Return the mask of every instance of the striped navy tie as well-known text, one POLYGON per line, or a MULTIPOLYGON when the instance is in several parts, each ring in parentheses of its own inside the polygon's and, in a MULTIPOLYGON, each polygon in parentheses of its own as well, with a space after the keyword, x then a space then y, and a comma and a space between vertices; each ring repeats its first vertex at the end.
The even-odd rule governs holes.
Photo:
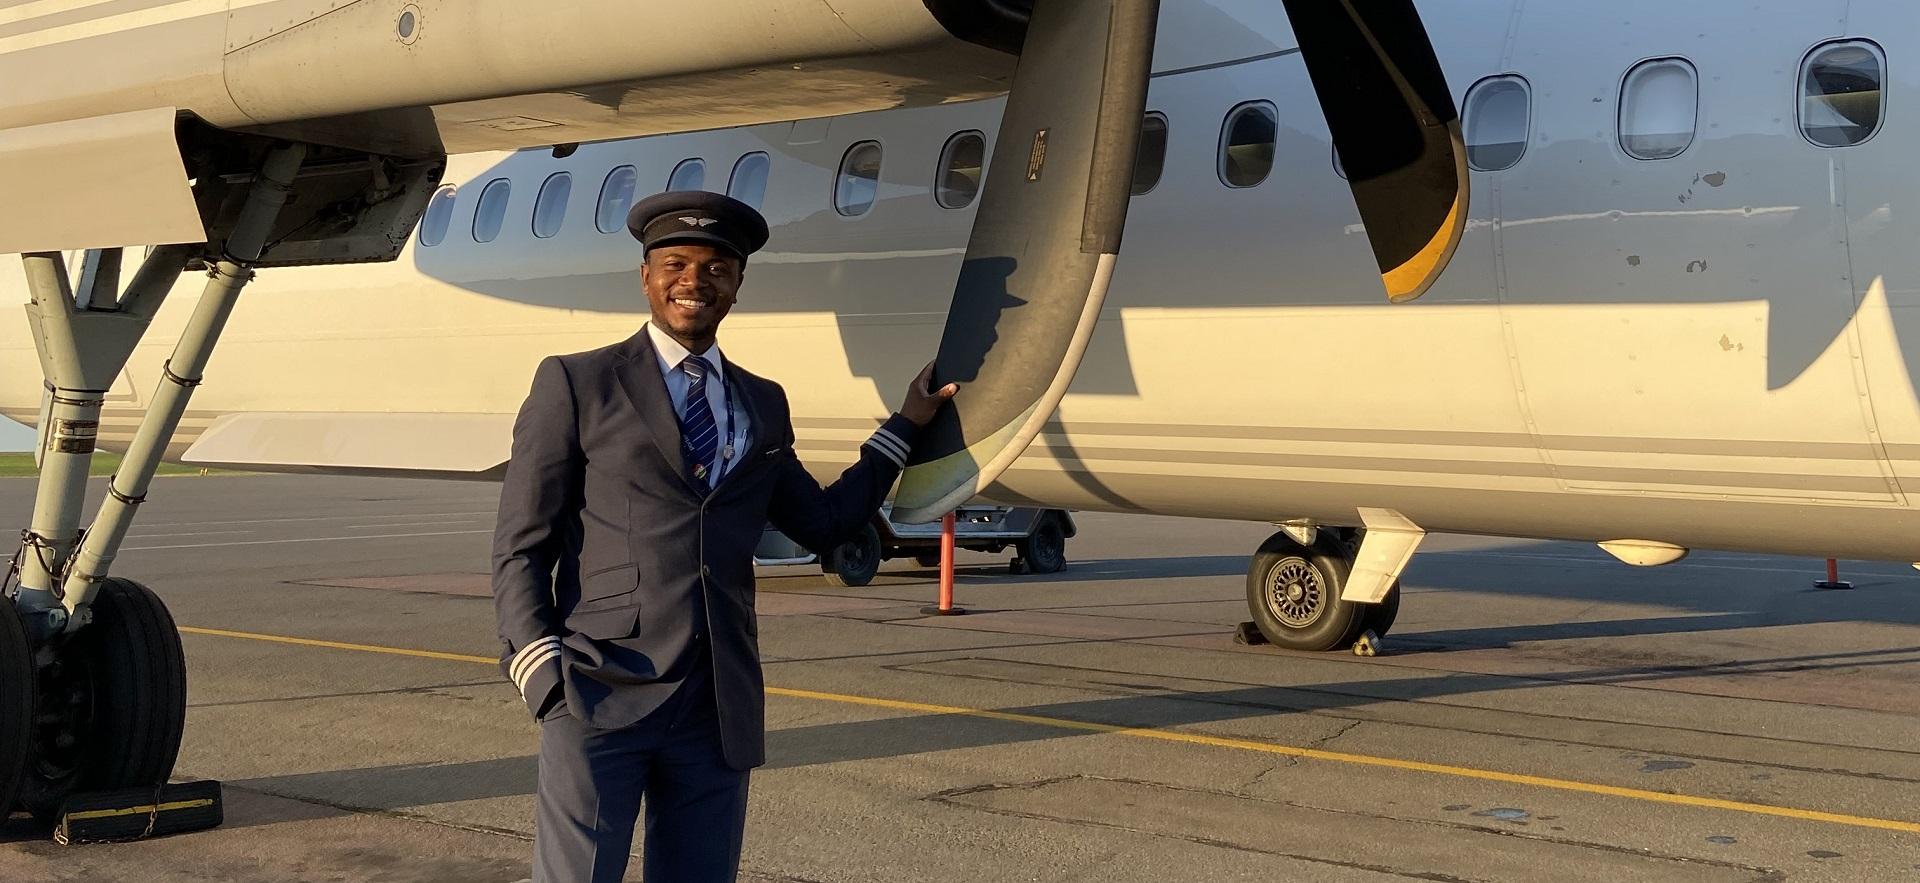
POLYGON ((717 482, 717 468, 715 457, 718 446, 718 428, 708 398, 706 385, 710 365, 703 357, 690 355, 678 366, 688 379, 685 403, 680 418, 683 454, 697 481, 709 489, 717 482))

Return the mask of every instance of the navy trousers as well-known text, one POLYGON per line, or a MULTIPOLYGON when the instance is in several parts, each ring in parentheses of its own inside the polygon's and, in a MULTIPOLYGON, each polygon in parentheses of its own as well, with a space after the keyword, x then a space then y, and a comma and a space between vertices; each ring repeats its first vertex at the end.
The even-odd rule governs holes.
POLYGON ((589 729, 563 707, 543 719, 540 746, 533 883, 616 883, 624 877, 639 811, 645 810, 643 878, 650 883, 721 883, 736 880, 746 813, 749 773, 728 767, 724 761, 711 679, 699 675, 683 683, 671 700, 633 726, 611 730, 589 729))

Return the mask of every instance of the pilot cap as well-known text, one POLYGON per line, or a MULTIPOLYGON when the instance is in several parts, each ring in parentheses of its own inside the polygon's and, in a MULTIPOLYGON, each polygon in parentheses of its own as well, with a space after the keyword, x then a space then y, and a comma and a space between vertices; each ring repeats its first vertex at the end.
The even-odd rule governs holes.
POLYGON ((658 246, 679 243, 701 243, 727 249, 743 260, 765 245, 769 237, 769 228, 764 218, 757 210, 743 202, 721 194, 703 191, 668 191, 645 198, 632 206, 627 217, 628 230, 649 251, 658 246))

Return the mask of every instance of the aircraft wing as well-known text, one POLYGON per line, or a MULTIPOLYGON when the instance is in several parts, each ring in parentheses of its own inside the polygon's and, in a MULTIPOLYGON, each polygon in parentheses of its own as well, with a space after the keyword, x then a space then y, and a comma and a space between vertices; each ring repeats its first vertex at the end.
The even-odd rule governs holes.
POLYGON ((384 0, 122 0, 0 4, 0 130, 170 106, 214 127, 394 155, 460 153, 717 128, 990 96, 1004 93, 1025 24, 1025 0, 702 0, 694 4, 608 0, 471 0, 437 3, 384 0))
POLYGON ((241 192, 274 140, 310 145, 295 199, 258 266, 393 259, 417 221, 449 154, 530 147, 801 119, 1004 94, 1026 22, 1025 0, 703 0, 696 4, 602 0, 496 0, 436 3, 377 0, 126 0, 112 3, 51 2, 0 4, 0 192, 0 254, 219 240, 237 206, 227 194, 241 192))

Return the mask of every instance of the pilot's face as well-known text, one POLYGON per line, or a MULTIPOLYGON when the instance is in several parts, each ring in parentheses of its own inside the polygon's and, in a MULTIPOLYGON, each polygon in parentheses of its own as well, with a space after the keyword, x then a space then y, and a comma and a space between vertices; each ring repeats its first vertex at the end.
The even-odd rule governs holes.
POLYGON ((685 244, 659 246, 649 251, 642 265, 643 286, 650 305, 653 323, 684 344, 690 342, 706 343, 712 340, 722 319, 729 313, 744 275, 743 261, 729 252, 708 245, 685 244))

